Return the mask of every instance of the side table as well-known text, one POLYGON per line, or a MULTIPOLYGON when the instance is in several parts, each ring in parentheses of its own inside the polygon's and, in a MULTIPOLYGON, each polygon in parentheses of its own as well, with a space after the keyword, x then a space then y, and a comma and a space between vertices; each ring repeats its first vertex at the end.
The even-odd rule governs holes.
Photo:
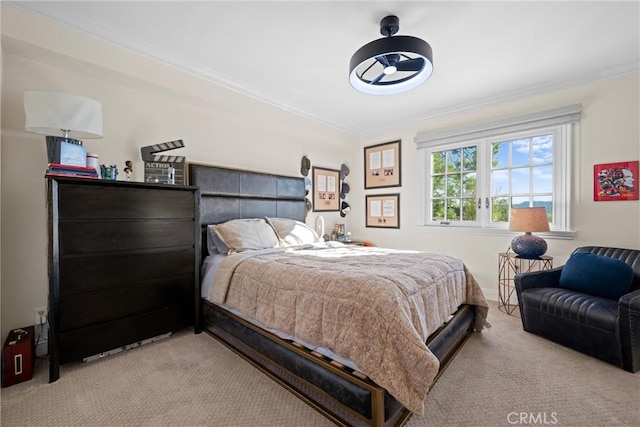
POLYGON ((498 261, 498 290, 499 296, 498 305, 498 309, 507 314, 515 316, 514 312, 518 305, 517 301, 512 303, 512 298, 515 298, 515 285, 514 278, 516 274, 538 271, 549 270, 553 268, 553 257, 544 255, 533 259, 522 258, 513 253, 500 253, 498 261))

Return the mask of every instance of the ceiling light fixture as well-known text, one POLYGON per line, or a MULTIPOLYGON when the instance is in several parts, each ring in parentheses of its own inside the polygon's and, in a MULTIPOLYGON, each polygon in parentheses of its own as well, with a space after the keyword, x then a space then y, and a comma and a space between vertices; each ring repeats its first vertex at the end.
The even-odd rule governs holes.
POLYGON ((392 36, 399 31, 399 20, 397 16, 390 15, 380 20, 380 33, 385 37, 368 43, 356 51, 350 60, 350 83, 356 89, 364 93, 381 95, 401 93, 414 88, 425 82, 431 76, 433 69, 433 56, 431 46, 423 40, 412 36, 392 36))

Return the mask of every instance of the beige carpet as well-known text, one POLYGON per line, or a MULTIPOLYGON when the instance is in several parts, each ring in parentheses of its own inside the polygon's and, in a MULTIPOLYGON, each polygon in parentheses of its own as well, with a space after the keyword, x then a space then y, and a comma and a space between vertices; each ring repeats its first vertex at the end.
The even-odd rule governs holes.
MULTIPOLYGON (((197 335, 184 331, 162 341, 86 364, 64 365, 61 369, 61 379, 48 385, 48 368, 45 360, 38 360, 35 379, 1 390, 1 426, 12 426, 330 426, 329 421, 206 334, 197 335)), ((632 374, 521 331, 520 319, 499 312, 492 303, 489 320, 494 327, 473 336, 430 392, 426 400, 426 416, 412 416, 407 426, 495 426, 528 425, 586 426, 640 426, 640 373, 632 374)))

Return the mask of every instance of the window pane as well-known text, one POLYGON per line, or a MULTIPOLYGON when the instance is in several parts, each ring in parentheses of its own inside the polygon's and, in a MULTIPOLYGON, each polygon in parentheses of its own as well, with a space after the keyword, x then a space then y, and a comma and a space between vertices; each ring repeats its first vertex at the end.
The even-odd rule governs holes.
POLYGON ((496 169, 499 168, 503 168, 508 166, 508 150, 509 146, 508 142, 503 142, 499 143, 492 143, 492 168, 496 169))
POLYGON ((475 198, 471 199, 467 198, 468 199, 463 199, 463 221, 475 221, 476 219, 476 212, 475 198))
POLYGON ((530 150, 529 145, 530 141, 529 137, 512 141, 512 166, 530 165, 530 150))
POLYGON ((525 208, 530 207, 529 198, 528 196, 524 197, 512 197, 511 200, 511 207, 514 208, 525 208))
POLYGON ((434 152, 432 156, 432 165, 433 173, 437 174, 444 173, 445 171, 445 153, 446 152, 443 151, 439 152, 434 152))
POLYGON ((447 210, 446 217, 447 215, 447 220, 454 221, 459 221, 460 219, 460 208, 461 206, 460 199, 447 199, 447 210))
POLYGON ((551 165, 546 166, 532 167, 533 173, 533 193, 552 193, 553 189, 553 170, 551 165))
POLYGON ((533 163, 551 163, 553 159, 553 134, 546 134, 548 135, 537 136, 532 139, 533 163))
POLYGON ((434 176, 433 179, 433 183, 432 196, 435 197, 444 197, 446 194, 445 181, 445 177, 444 175, 440 175, 438 176, 434 176))
POLYGON ((492 187, 492 195, 508 194, 509 188, 509 174, 508 170, 500 170, 498 171, 493 171, 491 175, 492 187))
POLYGON ((467 147, 463 148, 463 169, 466 171, 477 171, 477 147, 473 146, 474 147, 467 147))
POLYGON ((511 194, 527 194, 530 192, 529 181, 529 168, 516 168, 512 170, 512 185, 511 194))
POLYGON ((454 175, 447 175, 446 179, 447 183, 447 197, 459 197, 461 194, 461 175, 456 174, 454 175))
POLYGON ((476 173, 468 173, 463 175, 462 192, 462 196, 475 196, 477 188, 477 180, 476 173))
POLYGON ((457 172, 461 170, 461 160, 460 149, 452 150, 447 151, 447 172, 457 172))
POLYGON ((491 216, 492 218, 492 222, 508 222, 509 218, 508 216, 509 214, 508 198, 504 197, 492 197, 492 212, 491 216))
POLYGON ((445 219, 444 212, 445 212, 444 205, 444 200, 433 200, 432 203, 432 215, 431 213, 432 220, 443 220, 445 219))

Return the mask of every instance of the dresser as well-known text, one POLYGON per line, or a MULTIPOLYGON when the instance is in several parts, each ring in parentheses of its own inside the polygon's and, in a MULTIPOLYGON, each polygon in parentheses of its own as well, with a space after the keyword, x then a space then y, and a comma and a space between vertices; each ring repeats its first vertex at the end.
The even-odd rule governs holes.
POLYGON ((197 187, 58 177, 46 177, 49 241, 49 339, 50 383, 59 379, 59 364, 76 361, 137 344, 145 340, 199 323, 197 318, 199 298, 199 268, 195 254, 200 247, 199 208, 199 192, 197 187))

